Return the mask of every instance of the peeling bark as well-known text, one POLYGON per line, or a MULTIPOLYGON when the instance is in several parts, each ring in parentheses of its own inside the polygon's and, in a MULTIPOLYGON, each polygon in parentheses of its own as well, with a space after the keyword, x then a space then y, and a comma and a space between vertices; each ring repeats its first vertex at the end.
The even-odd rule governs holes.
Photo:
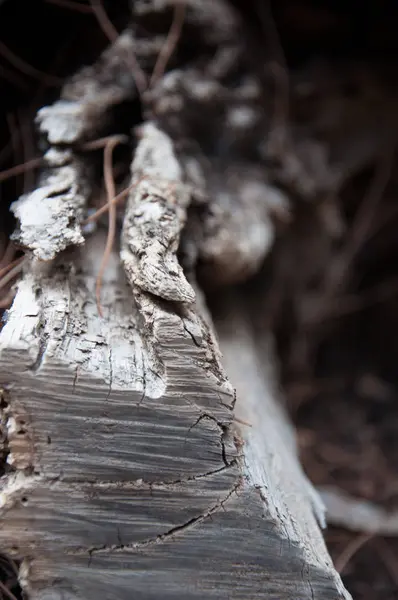
POLYGON ((57 254, 71 245, 80 245, 84 243, 84 239, 80 224, 84 217, 87 201, 91 191, 89 168, 82 159, 77 158, 68 150, 62 150, 50 149, 44 157, 48 165, 48 169, 41 175, 36 189, 12 204, 11 209, 19 223, 19 228, 13 237, 21 246, 31 251, 36 258, 47 261, 54 259, 57 254))
POLYGON ((0 532, 1 547, 23 562, 21 580, 30 600, 93 598, 101 597, 157 599, 198 598, 344 599, 348 597, 328 558, 313 512, 313 496, 297 462, 291 430, 270 395, 269 406, 264 400, 265 390, 251 378, 251 390, 240 388, 239 369, 251 369, 253 352, 232 321, 227 319, 228 335, 217 325, 226 366, 238 386, 238 404, 244 412, 253 402, 252 427, 233 425, 234 391, 224 372, 213 333, 200 313, 200 305, 175 313, 174 305, 139 290, 133 297, 114 254, 104 284, 104 319, 97 318, 94 294, 95 278, 102 235, 97 231, 83 251, 78 249, 49 265, 33 263, 21 284, 0 339, 0 381, 9 391, 5 414, 11 472, 2 479, 1 512, 5 525, 0 532), (231 363, 231 352, 249 362, 231 363))
POLYGON ((111 118, 113 107, 136 97, 137 93, 131 63, 134 53, 134 39, 131 31, 126 31, 108 48, 94 65, 83 68, 64 85, 59 100, 50 106, 43 107, 37 112, 36 123, 40 133, 44 134, 51 146, 44 156, 49 168, 40 178, 37 188, 32 193, 23 196, 11 206, 20 227, 13 238, 41 260, 52 260, 60 252, 72 245, 82 245, 84 240, 81 224, 84 218, 92 188, 92 168, 90 156, 76 153, 76 145, 94 137, 105 130, 111 118))
MULTIPOLYGON (((96 280, 105 239, 100 226, 84 242, 81 227, 91 185, 89 159, 78 153, 82 143, 110 125, 114 105, 137 97, 131 59, 135 44, 131 31, 124 32, 93 66, 84 68, 64 86, 59 102, 38 111, 37 124, 51 146, 46 156, 49 167, 33 193, 13 204, 19 223, 18 240, 32 253, 0 337, 0 384, 7 394, 0 415, 7 465, 1 481, 0 512, 4 525, 0 532, 2 550, 21 562, 20 582, 30 600, 142 600, 250 600, 346 600, 350 598, 332 564, 322 538, 323 504, 300 467, 293 431, 273 383, 274 369, 271 343, 249 325, 250 306, 230 286, 217 295, 222 309, 212 320, 194 271, 211 284, 236 284, 256 272, 273 243, 274 225, 271 217, 288 218, 290 202, 265 173, 263 140, 268 138, 269 120, 259 79, 243 65, 240 19, 228 2, 188 0, 184 28, 203 48, 204 62, 184 65, 176 51, 176 67, 141 97, 146 121, 136 132, 138 140, 131 166, 131 188, 122 225, 120 249, 113 250, 102 280, 100 318, 95 301, 96 280)), ((173 1, 137 2, 132 5, 137 31, 172 17, 173 1)), ((295 163, 286 181, 294 188, 303 180, 309 197, 315 194, 311 169, 295 163)), ((160 40, 154 40, 147 53, 149 66, 160 40)), ((141 38, 137 52, 145 51, 141 38)))
POLYGON ((147 123, 140 128, 139 135, 140 139, 132 166, 132 187, 124 220, 121 256, 128 280, 131 284, 166 300, 193 303, 196 294, 186 279, 182 269, 178 262, 176 254, 179 244, 180 234, 186 220, 186 212, 190 199, 189 193, 182 180, 182 171, 173 151, 171 140, 153 124, 147 123))
POLYGON ((53 145, 66 144, 76 144, 94 137, 104 129, 111 115, 110 111, 112 107, 136 96, 136 89, 131 62, 134 50, 134 39, 131 31, 126 31, 108 48, 94 65, 83 68, 64 85, 60 95, 60 99, 51 106, 43 107, 38 113, 36 120, 40 132, 45 135, 49 143, 53 145))

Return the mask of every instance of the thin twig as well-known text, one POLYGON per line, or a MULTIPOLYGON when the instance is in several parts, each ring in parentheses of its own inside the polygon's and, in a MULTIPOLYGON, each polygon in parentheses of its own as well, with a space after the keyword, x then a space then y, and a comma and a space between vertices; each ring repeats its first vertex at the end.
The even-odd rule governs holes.
POLYGON ((7 47, 4 43, 0 41, 0 54, 7 60, 16 68, 26 75, 45 83, 50 86, 55 86, 57 87, 61 85, 63 81, 62 79, 52 75, 47 74, 37 69, 22 59, 7 47))
POLYGON ((9 307, 11 304, 15 296, 15 291, 13 290, 11 290, 7 295, 0 299, 0 309, 4 309, 9 307))
POLYGON ((393 582, 398 590, 398 561, 388 542, 383 539, 376 539, 375 542, 376 549, 380 556, 393 582))
MULTIPOLYGON (((20 140, 21 134, 18 124, 17 118, 15 114, 11 112, 7 114, 6 118, 10 136, 10 141, 13 154, 13 163, 16 164, 22 163, 24 160, 21 150, 20 140)), ((16 182, 16 192, 18 196, 19 194, 18 179, 16 182)))
POLYGON ((392 144, 388 152, 380 157, 380 161, 376 168, 375 174, 370 186, 362 202, 355 219, 345 253, 349 260, 355 255, 362 245, 362 243, 372 226, 377 207, 382 197, 390 178, 395 152, 395 144, 392 144))
POLYGON ((8 242, 8 236, 6 236, 4 231, 0 231, 0 257, 3 257, 6 251, 8 242))
POLYGON ((0 588, 5 595, 10 599, 8 600, 17 600, 16 596, 6 587, 4 583, 0 580, 0 588))
POLYGON ((143 180, 147 178, 147 175, 141 175, 138 179, 128 186, 117 195, 111 200, 88 217, 82 222, 83 227, 84 226, 91 222, 96 221, 103 214, 108 211, 109 206, 113 205, 115 206, 124 199, 126 198, 131 189, 135 187, 143 180))
MULTIPOLYGON (((13 147, 12 142, 11 144, 10 141, 1 149, 0 154, 0 163, 4 162, 11 154, 13 151, 13 147)), ((18 143, 20 139, 20 134, 19 129, 15 134, 15 139, 18 143)))
POLYGON ((0 273, 3 268, 8 266, 13 259, 16 253, 16 249, 14 243, 11 241, 9 241, 6 248, 4 253, 0 260, 0 273))
POLYGON ((101 0, 89 0, 92 9, 102 30, 111 42, 115 42, 119 35, 118 32, 109 18, 102 4, 101 0))
POLYGON ((8 68, 1 64, 0 69, 0 77, 1 77, 16 87, 17 87, 23 91, 27 91, 29 87, 23 78, 19 74, 19 73, 12 70, 8 68))
POLYGON ((343 572, 349 562, 353 557, 363 546, 367 542, 375 536, 372 534, 361 534, 355 538, 347 545, 343 551, 335 561, 335 565, 336 571, 340 574, 343 572))
POLYGON ((387 153, 382 153, 376 168, 372 181, 358 210, 346 244, 342 251, 337 255, 336 260, 330 271, 330 277, 327 283, 327 292, 330 293, 343 286, 352 268, 354 260, 364 241, 371 230, 378 205, 382 198, 390 178, 396 147, 395 139, 388 149, 387 153))
POLYGON ((398 205, 393 205, 390 210, 380 216, 379 215, 379 220, 373 220, 372 227, 365 241, 368 242, 373 238, 378 235, 385 225, 390 225, 398 215, 398 205))
POLYGON ((27 161, 27 162, 10 168, 0 172, 0 183, 10 178, 25 172, 28 170, 36 169, 44 163, 43 157, 38 157, 27 161))
POLYGON ((252 424, 249 422, 239 418, 235 416, 234 415, 233 421, 246 426, 251 427, 252 427, 252 424))
MULTIPOLYGON (((23 263, 22 263, 18 265, 0 280, 0 290, 3 290, 8 284, 12 282, 12 280, 20 274, 23 268, 23 263)), ((0 297, 4 300, 4 295, 0 297)))
POLYGON ((108 202, 107 201, 107 206, 109 213, 109 224, 106 245, 97 277, 95 289, 98 313, 101 317, 103 316, 100 296, 103 277, 104 272, 111 254, 116 232, 116 217, 117 217, 115 204, 110 201, 115 197, 115 184, 113 174, 112 161, 113 151, 116 145, 121 143, 120 136, 116 136, 112 139, 109 139, 104 149, 104 158, 103 163, 104 179, 108 202))
MULTIPOLYGON (((20 111, 18 111, 18 117, 20 125, 21 134, 21 138, 23 153, 23 159, 25 164, 30 160, 35 153, 35 145, 32 136, 29 119, 20 111)), ((34 179, 32 170, 24 170, 23 189, 24 193, 26 193, 34 188, 34 179)))
MULTIPOLYGON (((43 100, 42 96, 46 88, 46 81, 42 81, 40 85, 35 93, 31 102, 29 103, 28 110, 33 113, 37 107, 43 104, 43 100)), ((64 56, 66 55, 65 49, 69 47, 70 41, 64 46, 64 51, 62 51, 56 55, 55 60, 51 62, 52 70, 59 66, 60 60, 64 60, 64 56)), ((12 147, 9 142, 6 146, 1 149, 0 154, 0 163, 6 160, 10 155, 12 151, 12 147)), ((21 136, 21 133, 18 129, 18 131, 15 135, 18 142, 21 136)))
POLYGON ((17 163, 19 162, 18 158, 20 149, 19 146, 20 131, 19 131, 17 119, 16 115, 12 111, 6 115, 7 123, 10 135, 10 140, 13 153, 14 162, 17 163))
POLYGON ((4 570, 4 565, 5 563, 7 567, 10 567, 10 571, 18 578, 19 574, 19 570, 17 565, 15 561, 12 558, 4 556, 5 555, 0 555, 0 560, 3 564, 3 568, 4 570))
MULTIPOLYGON (((101 0, 89 0, 93 11, 102 30, 110 41, 113 43, 117 40, 120 35, 109 18, 102 4, 101 0)), ((147 88, 147 80, 146 75, 140 66, 133 52, 130 57, 132 72, 139 95, 142 96, 147 88)))
POLYGON ((117 136, 113 135, 102 137, 85 143, 80 146, 81 151, 92 151, 105 148, 111 141, 118 140, 118 143, 128 143, 128 137, 125 135, 119 135, 117 136))
POLYGON ((274 78, 275 86, 275 93, 272 131, 277 133, 283 149, 286 143, 287 133, 287 124, 289 116, 289 81, 287 64, 283 48, 276 23, 274 18, 271 4, 271 0, 259 0, 258 5, 261 20, 274 57, 268 62, 268 66, 274 78))
POLYGON ((19 258, 11 262, 10 262, 0 269, 0 278, 4 276, 6 274, 15 266, 19 265, 22 261, 25 258, 23 257, 19 257, 19 258))
POLYGON ((168 62, 176 47, 180 38, 184 22, 186 9, 186 0, 177 0, 174 9, 173 20, 165 42, 162 47, 157 58, 150 81, 149 88, 153 87, 155 84, 163 75, 167 66, 168 62))
POLYGON ((82 224, 84 226, 91 222, 98 220, 99 217, 106 212, 108 212, 110 206, 115 206, 121 201, 126 198, 129 192, 136 184, 136 183, 130 185, 122 191, 109 202, 107 203, 83 221, 82 224))
POLYGON ((322 310, 313 314, 311 318, 311 325, 320 324, 326 320, 339 318, 345 316, 364 310, 377 304, 381 304, 398 295, 398 279, 396 277, 386 281, 383 281, 369 289, 356 294, 352 294, 335 298, 331 298, 329 302, 322 306, 322 310))
POLYGON ((0 290, 4 288, 13 278, 21 272, 25 261, 25 257, 20 257, 22 258, 18 259, 0 271, 0 290))
POLYGON ((92 14, 94 9, 90 6, 69 0, 44 0, 48 3, 77 12, 88 14, 92 14))

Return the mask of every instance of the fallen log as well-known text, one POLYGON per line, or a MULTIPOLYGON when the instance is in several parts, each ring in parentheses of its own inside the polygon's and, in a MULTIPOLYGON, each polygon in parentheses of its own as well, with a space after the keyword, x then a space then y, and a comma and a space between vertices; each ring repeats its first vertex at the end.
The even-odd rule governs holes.
MULTIPOLYGON (((127 207, 121 225, 120 254, 114 249, 103 273, 99 308, 98 277, 106 237, 100 225, 89 232, 85 227, 91 181, 91 162, 81 152, 111 122, 114 105, 136 97, 136 83, 131 73, 132 48, 143 51, 144 44, 125 31, 94 67, 84 69, 61 91, 61 100, 39 111, 38 125, 49 146, 51 173, 39 181, 39 189, 12 206, 19 221, 18 241, 26 251, 23 277, 0 334, 0 385, 3 390, 0 419, 6 463, 0 485, 0 550, 19 564, 19 580, 28 600, 160 600, 260 599, 275 600, 342 600, 350 598, 328 555, 321 532, 324 522, 323 505, 299 464, 293 430, 278 397, 271 340, 254 332, 249 320, 250 303, 232 287, 257 272, 274 239, 272 212, 287 218, 289 206, 284 193, 271 185, 262 162, 245 151, 267 135, 258 84, 243 71, 238 84, 221 81, 232 75, 241 47, 239 20, 228 2, 187 2, 187 26, 195 29, 208 57, 217 49, 208 66, 175 68, 142 96, 144 122, 136 132, 127 207), (224 286, 218 297, 220 311, 209 311, 195 271, 224 286), (55 176, 54 188, 48 189, 48 176, 55 176)), ((172 2, 135 2, 135 17, 141 20, 171 14, 172 2)), ((146 64, 151 64, 154 45, 147 47, 146 64)))
POLYGON ((185 312, 142 291, 137 305, 115 257, 104 283, 104 319, 98 318, 93 291, 102 238, 100 231, 81 248, 47 266, 33 264, 24 277, 1 334, 0 377, 5 392, 2 409, 6 425, 9 472, 3 477, 1 499, 3 526, 0 533, 1 548, 21 563, 21 582, 30 600, 93 598, 225 598, 326 599, 349 598, 328 557, 316 518, 321 514, 317 497, 298 464, 292 431, 280 409, 244 319, 245 303, 239 303, 216 324, 227 372, 237 386, 238 415, 249 424, 234 423, 234 391, 225 374, 211 324, 205 323, 200 307, 185 312))

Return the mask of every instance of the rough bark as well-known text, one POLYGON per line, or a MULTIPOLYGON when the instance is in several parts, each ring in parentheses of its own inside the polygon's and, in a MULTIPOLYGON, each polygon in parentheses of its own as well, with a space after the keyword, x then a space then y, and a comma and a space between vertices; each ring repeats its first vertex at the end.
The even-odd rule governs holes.
POLYGON ((83 249, 51 266, 33 265, 22 282, 1 335, 1 382, 7 390, 5 414, 11 471, 4 477, 1 497, 3 526, 0 535, 2 549, 23 560, 22 582, 31 600, 90 598, 222 598, 329 599, 348 598, 329 560, 313 511, 315 494, 303 475, 296 458, 292 432, 259 371, 258 357, 245 324, 232 315, 217 325, 226 364, 237 384, 239 409, 252 426, 233 424, 234 392, 223 371, 213 334, 196 309, 185 312, 141 292, 137 306, 115 259, 104 286, 104 320, 97 316, 93 290, 102 235, 96 234, 83 249))
POLYGON ((36 189, 13 203, 12 210, 17 218, 19 227, 13 238, 41 260, 51 260, 60 252, 71 246, 85 243, 81 224, 92 189, 92 162, 89 155, 78 152, 78 145, 105 131, 112 119, 112 109, 117 105, 137 97, 136 86, 131 65, 134 55, 134 40, 131 31, 126 31, 112 44, 94 64, 83 68, 66 82, 61 91, 59 100, 39 110, 36 118, 37 128, 50 146, 44 157, 47 169, 41 176, 36 189))
MULTIPOLYGON (((104 275, 101 293, 102 317, 98 316, 95 285, 105 241, 100 227, 84 241, 82 225, 88 195, 78 193, 83 182, 78 166, 90 167, 78 148, 109 124, 113 105, 135 97, 136 88, 131 71, 132 33, 124 33, 93 67, 84 68, 63 88, 60 101, 39 111, 38 127, 53 147, 49 152, 54 172, 44 174, 38 190, 13 205, 20 225, 19 241, 32 255, 0 336, 0 384, 5 391, 1 407, 8 466, 1 482, 0 513, 4 523, 0 536, 2 551, 21 561, 21 583, 30 600, 131 600, 249 599, 286 600, 349 600, 322 540, 323 506, 299 465, 293 432, 276 391, 271 345, 254 333, 247 317, 251 307, 229 288, 218 295, 221 308, 213 325, 201 290, 192 276, 198 261, 204 277, 219 284, 237 283, 257 271, 273 240, 272 212, 287 217, 289 201, 264 175, 264 165, 246 151, 264 138, 266 118, 258 82, 249 75, 227 85, 222 79, 233 74, 241 49, 239 19, 228 3, 187 1, 186 28, 194 28, 198 42, 210 45, 212 58, 206 66, 175 68, 142 97, 146 122, 137 131, 138 140, 131 168, 132 185, 122 226, 120 256, 114 251, 104 275)), ((170 13, 171 1, 133 3, 137 26, 170 13)), ((147 65, 157 42, 147 49, 147 65)), ((137 56, 145 49, 138 39, 137 56)))
POLYGON ((183 172, 175 156, 171 140, 152 123, 146 123, 139 131, 140 139, 132 166, 132 187, 124 221, 121 256, 128 280, 132 285, 166 300, 191 303, 196 299, 194 291, 186 279, 176 255, 179 246, 180 234, 186 222, 186 214, 190 199, 189 191, 182 181, 183 172))
POLYGON ((40 132, 45 135, 50 144, 76 144, 91 138, 104 129, 110 120, 112 107, 136 96, 136 86, 131 62, 134 55, 134 39, 131 31, 126 31, 108 48, 94 65, 84 67, 65 84, 61 92, 59 100, 50 106, 43 107, 38 113, 36 120, 40 132))
POLYGON ((71 245, 79 245, 84 243, 84 238, 80 223, 83 219, 86 205, 91 189, 88 165, 82 160, 73 155, 70 150, 58 150, 53 148, 46 153, 45 158, 49 168, 41 175, 38 186, 34 191, 19 198, 12 206, 12 210, 19 223, 19 228, 13 237, 22 246, 31 250, 34 256, 42 260, 52 260, 60 252, 71 245))

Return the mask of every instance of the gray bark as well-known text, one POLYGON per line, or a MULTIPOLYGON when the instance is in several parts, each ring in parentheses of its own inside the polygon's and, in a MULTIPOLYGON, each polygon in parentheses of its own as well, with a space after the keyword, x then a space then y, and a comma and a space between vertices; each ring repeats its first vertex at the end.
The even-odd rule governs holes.
POLYGON ((38 113, 36 120, 40 132, 45 134, 50 144, 76 144, 91 138, 96 133, 100 131, 109 120, 112 107, 136 96, 136 89, 131 62, 134 55, 134 39, 130 31, 126 31, 108 48, 94 65, 83 68, 64 85, 59 100, 50 106, 43 107, 38 113), (124 63, 123 77, 118 77, 121 66, 121 58, 124 63))
MULTIPOLYGON (((277 393, 271 345, 253 332, 248 319, 249 305, 229 288, 218 294, 222 312, 211 321, 202 292, 189 272, 198 257, 205 260, 206 275, 225 285, 242 280, 257 270, 273 239, 272 211, 287 217, 287 199, 262 176, 262 171, 237 161, 228 165, 243 182, 227 187, 224 167, 217 164, 209 178, 199 151, 172 144, 172 119, 165 119, 180 81, 178 73, 166 75, 151 92, 158 119, 141 127, 132 167, 132 185, 122 228, 120 256, 114 251, 104 275, 101 294, 102 318, 98 314, 94 289, 105 241, 100 227, 84 240, 83 222, 90 186, 89 159, 78 154, 76 146, 100 132, 114 105, 135 96, 136 90, 128 63, 133 42, 130 34, 125 32, 94 66, 84 69, 64 87, 59 102, 40 110, 37 123, 51 144, 71 145, 65 155, 54 146, 48 153, 55 187, 48 191, 46 173, 37 191, 13 205, 20 226, 19 240, 31 255, 0 336, 0 385, 4 390, 0 419, 4 431, 8 467, 0 482, 1 550, 21 561, 20 581, 30 600, 209 600, 213 599, 342 600, 350 598, 331 562, 322 539, 323 505, 299 465, 293 432, 277 393), (188 269, 180 264, 176 253, 181 248, 188 257, 188 269), (121 67, 120 78, 112 71, 121 67)), ((209 70, 221 73, 230 67, 239 29, 234 14, 225 3, 188 1, 187 20, 220 46, 209 70)), ((215 100, 229 104, 221 86, 185 72, 186 101, 212 114, 215 100)), ((243 140, 242 127, 255 134, 256 115, 242 109, 239 96, 237 109, 228 113, 226 147, 243 140)), ((238 92, 250 98, 258 93, 250 83, 238 92)), ((135 10, 145 18, 148 2, 135 2, 135 10)), ((171 3, 157 2, 160 13, 171 3)))
POLYGON ((3 477, 1 499, 3 526, 0 533, 1 548, 22 561, 21 580, 30 600, 83 599, 233 598, 328 599, 349 598, 329 560, 314 513, 314 500, 319 515, 319 500, 298 465, 292 431, 277 403, 262 358, 252 338, 239 302, 233 299, 229 313, 216 324, 226 367, 237 387, 238 416, 249 421, 249 426, 233 421, 234 391, 224 372, 211 324, 206 324, 201 308, 177 306, 141 291, 134 297, 114 256, 103 288, 104 319, 98 318, 94 297, 94 284, 103 242, 100 231, 82 248, 47 265, 32 263, 21 284, 1 335, 0 376, 6 395, 4 414, 11 471, 3 477))

